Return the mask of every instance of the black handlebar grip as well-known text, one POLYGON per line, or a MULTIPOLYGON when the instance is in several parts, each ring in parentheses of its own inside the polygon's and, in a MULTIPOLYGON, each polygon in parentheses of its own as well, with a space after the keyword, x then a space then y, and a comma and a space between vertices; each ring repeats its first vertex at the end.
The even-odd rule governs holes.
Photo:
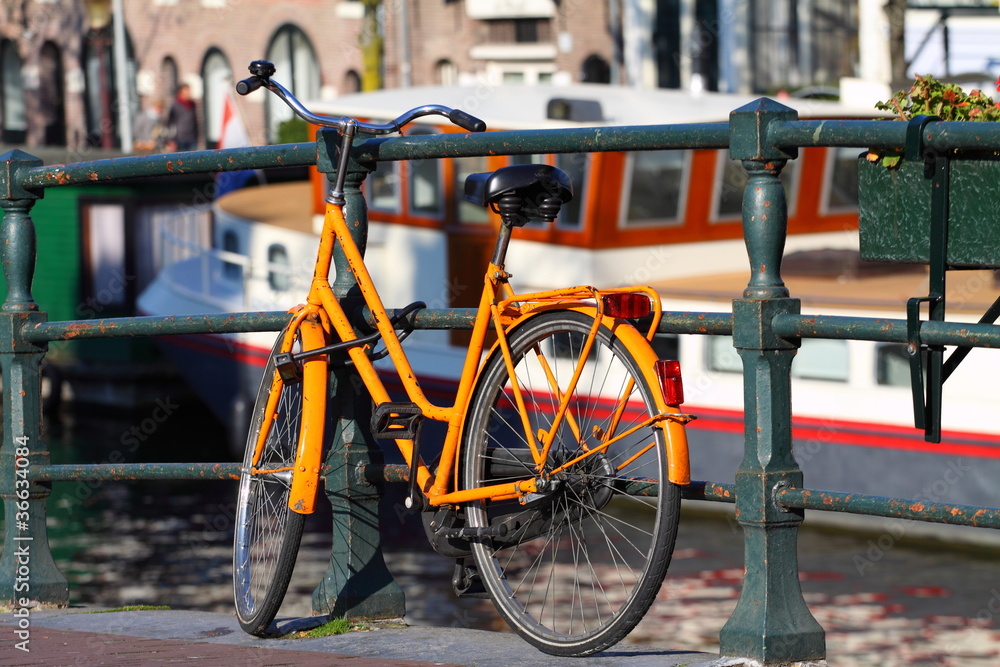
POLYGON ((264 80, 256 76, 252 76, 240 81, 236 85, 236 91, 241 95, 246 95, 256 90, 264 85, 264 80))
POLYGON ((487 128, 485 122, 459 109, 453 109, 448 115, 449 120, 455 124, 471 132, 484 132, 487 128))

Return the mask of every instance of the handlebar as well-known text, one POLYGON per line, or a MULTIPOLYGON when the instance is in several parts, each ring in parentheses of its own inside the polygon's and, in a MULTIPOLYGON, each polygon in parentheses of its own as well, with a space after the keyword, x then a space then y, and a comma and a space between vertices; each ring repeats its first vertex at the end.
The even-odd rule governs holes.
POLYGON ((470 132, 481 132, 486 130, 485 122, 459 109, 454 109, 440 105, 426 105, 409 110, 388 123, 369 123, 346 117, 337 117, 317 114, 310 111, 283 86, 271 78, 275 71, 274 65, 266 61, 253 61, 248 68, 252 75, 236 84, 236 91, 241 95, 246 95, 262 87, 266 88, 276 95, 290 107, 294 113, 304 120, 315 125, 337 129, 342 134, 352 135, 357 132, 373 135, 379 135, 400 132, 405 125, 419 117, 431 115, 442 115, 456 125, 470 132))

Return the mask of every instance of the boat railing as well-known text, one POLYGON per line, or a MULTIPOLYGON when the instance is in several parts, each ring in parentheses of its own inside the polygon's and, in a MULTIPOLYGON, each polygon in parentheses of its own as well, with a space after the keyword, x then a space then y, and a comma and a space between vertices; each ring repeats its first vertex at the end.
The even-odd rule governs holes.
POLYGON ((237 306, 246 310, 260 310, 278 308, 284 301, 281 294, 296 290, 300 293, 308 288, 308 275, 285 263, 258 260, 241 253, 209 246, 202 242, 198 233, 193 239, 189 227, 180 214, 176 219, 165 221, 160 230, 160 279, 174 291, 197 303, 212 307, 223 313, 237 306))
MULTIPOLYGON (((729 312, 664 312, 659 333, 691 335, 731 335, 744 365, 744 459, 734 479, 693 483, 683 488, 683 497, 733 503, 745 543, 745 576, 739 601, 719 636, 721 653, 769 663, 791 663, 825 657, 825 634, 802 599, 795 545, 806 508, 1000 529, 1000 510, 807 489, 792 450, 791 363, 802 338, 853 339, 912 345, 914 377, 920 377, 923 360, 947 346, 1000 348, 1000 329, 987 314, 978 325, 920 316, 903 319, 835 317, 801 313, 802 304, 785 286, 780 272, 789 217, 780 172, 802 147, 831 146, 901 151, 918 163, 918 176, 933 175, 936 193, 930 203, 905 198, 901 205, 931 219, 931 274, 944 268, 941 239, 947 224, 948 164, 959 148, 993 156, 1000 150, 1000 123, 949 123, 924 118, 918 123, 798 120, 796 111, 764 98, 733 111, 728 123, 562 129, 381 138, 355 142, 347 161, 347 222, 363 231, 368 225, 360 185, 378 161, 608 151, 726 149, 748 172, 741 214, 750 270, 747 287, 729 312)), ((30 601, 66 605, 69 585, 48 552, 45 516, 51 482, 70 480, 237 479, 239 463, 164 463, 52 464, 41 431, 40 368, 48 342, 83 339, 279 330, 288 320, 285 312, 50 321, 31 293, 37 241, 30 211, 48 188, 132 178, 167 177, 182 163, 186 174, 275 167, 315 166, 326 174, 335 169, 339 137, 323 129, 314 143, 130 157, 50 167, 20 150, 0 155, 0 207, 4 209, 2 257, 8 292, 0 311, 0 362, 3 372, 4 438, 0 454, 0 493, 5 501, 4 548, 0 561, 0 603, 27 607, 18 573, 30 571, 30 601), (18 545, 31 544, 30 564, 17 562, 18 545)), ((313 600, 315 613, 328 614, 346 586, 370 616, 400 615, 402 597, 384 568, 377 525, 379 482, 405 481, 408 469, 376 462, 369 451, 366 420, 349 418, 370 411, 370 398, 356 392, 351 368, 337 369, 342 418, 323 473, 339 531, 350 525, 354 542, 365 549, 338 549, 313 600)), ((461 309, 427 309, 411 317, 416 329, 470 328, 474 313, 461 309)), ((331 287, 345 297, 354 288, 349 270, 338 271, 331 287)), ((940 399, 941 366, 933 366, 925 382, 933 401, 940 399)), ((245 265, 231 254, 213 254, 204 266, 245 265)), ((997 222, 986 215, 976 218, 975 230, 997 222)), ((943 294, 922 299, 943 303, 943 294)))

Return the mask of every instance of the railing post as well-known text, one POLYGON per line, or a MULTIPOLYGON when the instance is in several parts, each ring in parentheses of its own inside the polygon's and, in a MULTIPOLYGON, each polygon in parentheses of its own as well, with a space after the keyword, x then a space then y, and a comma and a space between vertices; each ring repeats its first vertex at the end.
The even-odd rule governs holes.
MULTIPOLYGON (((355 618, 401 618, 405 612, 404 594, 386 567, 381 549, 378 509, 382 488, 365 480, 363 473, 368 465, 384 463, 382 454, 370 431, 371 401, 357 372, 351 367, 339 367, 331 373, 327 425, 330 445, 326 461, 325 489, 333 514, 333 543, 330 563, 323 579, 313 593, 312 605, 314 613, 355 618)), ((366 247, 368 226, 366 205, 360 187, 373 165, 362 165, 352 161, 345 185, 345 216, 361 251, 366 247)), ((337 247, 334 254, 335 278, 332 287, 348 313, 363 304, 345 258, 337 247)), ((318 165, 319 170, 332 175, 337 134, 333 131, 324 131, 317 137, 318 165)))
POLYGON ((791 449, 791 393, 790 368, 799 342, 778 337, 771 326, 775 315, 800 313, 800 301, 790 297, 780 277, 780 266, 787 228, 787 205, 779 174, 788 159, 796 157, 796 150, 783 151, 767 142, 768 124, 797 119, 795 111, 764 98, 732 112, 730 120, 732 158, 741 160, 749 176, 743 199, 743 226, 752 275, 741 299, 733 301, 734 343, 744 363, 745 455, 736 476, 736 518, 744 530, 746 575, 738 604, 720 634, 721 654, 752 658, 768 664, 825 658, 824 632, 804 603, 798 577, 797 530, 804 513, 785 510, 776 503, 775 491, 785 486, 802 487, 802 475, 791 449))
POLYGON ((69 601, 68 582, 56 566, 49 550, 46 529, 46 500, 50 493, 50 484, 29 481, 31 471, 49 464, 49 454, 41 436, 41 390, 40 367, 46 348, 26 342, 20 333, 24 325, 46 321, 46 314, 39 311, 30 291, 35 265, 36 235, 30 211, 39 194, 21 189, 17 179, 20 170, 42 165, 40 160, 16 149, 0 156, 0 205, 4 212, 2 227, 3 250, 0 254, 7 286, 6 298, 0 309, 0 364, 3 380, 3 439, 0 445, 0 492, 5 508, 3 553, 0 557, 0 604, 16 607, 27 607, 39 603, 65 606, 69 601))

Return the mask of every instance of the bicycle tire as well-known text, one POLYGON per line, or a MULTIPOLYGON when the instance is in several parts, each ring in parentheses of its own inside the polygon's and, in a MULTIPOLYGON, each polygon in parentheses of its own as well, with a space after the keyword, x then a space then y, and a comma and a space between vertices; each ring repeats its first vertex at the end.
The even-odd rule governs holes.
MULTIPOLYGON (((233 576, 235 605, 239 622, 244 631, 254 636, 265 636, 279 609, 292 575, 301 539, 305 516, 289 510, 290 473, 272 473, 256 474, 251 472, 252 458, 275 376, 275 356, 280 350, 283 332, 272 349, 258 392, 253 412, 241 471, 236 517, 233 576)), ((277 416, 272 424, 258 465, 262 468, 289 468, 293 465, 300 432, 302 409, 302 382, 283 383, 278 384, 277 416)))
MULTIPOLYGON (((680 489, 667 480, 667 453, 662 429, 651 425, 566 469, 549 489, 528 497, 523 505, 517 500, 479 501, 465 505, 467 526, 486 529, 503 522, 507 535, 472 539, 471 548, 478 572, 499 613, 520 636, 543 652, 563 656, 583 656, 599 652, 620 641, 638 624, 656 598, 670 562, 679 521, 680 489), (651 442, 656 444, 630 463, 629 458, 651 442), (637 491, 655 495, 632 495, 637 491)), ((619 337, 602 325, 569 407, 582 437, 577 437, 567 419, 562 421, 545 465, 546 470, 567 463, 584 451, 581 440, 592 448, 614 427, 611 416, 624 401, 628 406, 614 433, 618 433, 658 413, 651 389, 640 371, 634 354, 619 337), (629 377, 635 382, 630 396, 624 396, 629 377), (607 398, 620 390, 619 400, 607 398)), ((461 475, 466 489, 534 477, 523 424, 514 404, 505 360, 499 353, 487 362, 475 391, 463 437, 461 475)), ((516 376, 524 393, 531 430, 550 430, 558 399, 548 388, 538 352, 544 354, 559 388, 565 390, 594 317, 574 311, 556 311, 531 318, 508 336, 516 376)), ((628 345, 648 344, 637 334, 628 345)))

